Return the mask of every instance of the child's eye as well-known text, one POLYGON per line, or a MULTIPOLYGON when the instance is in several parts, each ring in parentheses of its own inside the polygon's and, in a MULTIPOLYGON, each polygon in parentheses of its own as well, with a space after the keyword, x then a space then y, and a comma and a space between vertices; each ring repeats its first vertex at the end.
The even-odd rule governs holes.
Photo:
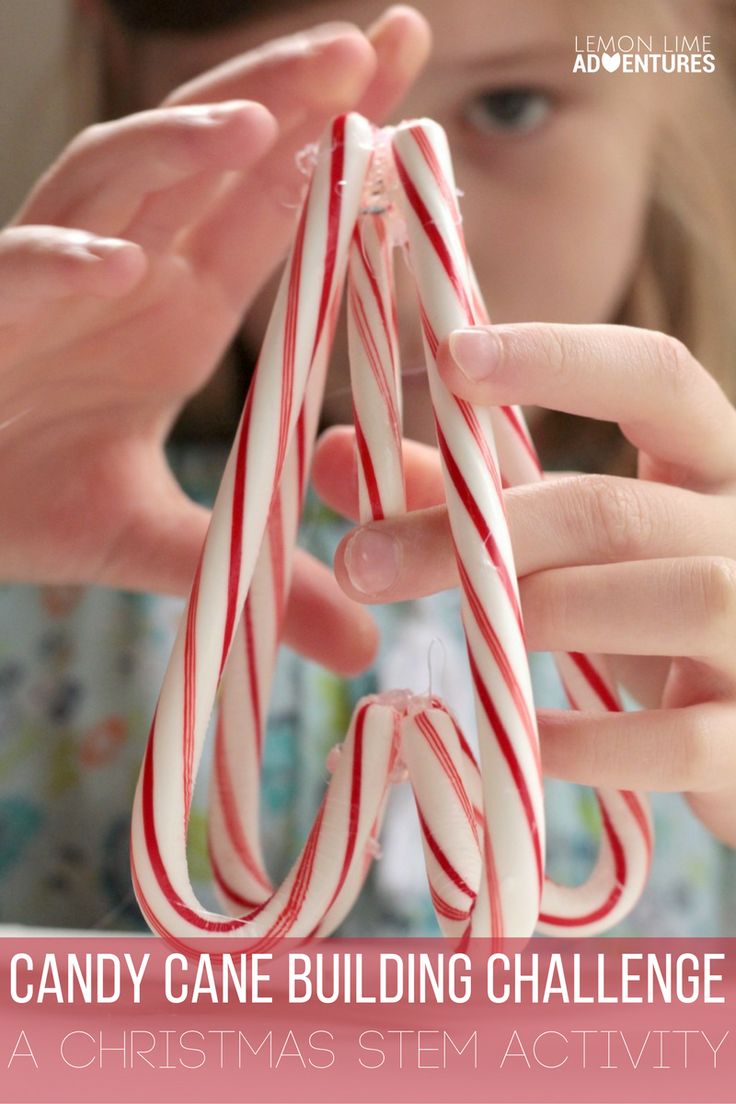
POLYGON ((475 96, 467 108, 466 115, 467 121, 479 131, 492 132, 527 133, 537 128, 545 121, 552 107, 552 100, 550 96, 541 91, 519 87, 485 91, 475 96))

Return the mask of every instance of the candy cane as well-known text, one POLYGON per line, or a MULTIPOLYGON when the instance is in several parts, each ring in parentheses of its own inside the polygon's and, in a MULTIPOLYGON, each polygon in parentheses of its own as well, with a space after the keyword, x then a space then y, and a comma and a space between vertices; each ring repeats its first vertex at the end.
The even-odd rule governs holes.
MULTIPOLYGON (((399 157, 407 160, 401 180, 416 218, 408 222, 411 246, 420 255, 414 270, 422 302, 431 385, 436 389, 437 377, 431 372, 435 343, 453 328, 486 320, 485 312, 468 266, 455 199, 454 181, 444 135, 435 124, 425 123, 401 127, 395 139, 399 157), (443 284, 434 284, 427 274, 428 243, 442 262, 456 304, 460 305, 450 327, 434 327, 427 303, 443 284)), ((590 935, 610 926, 631 910, 644 887, 651 857, 651 828, 645 799, 632 793, 606 790, 597 792, 604 830, 597 863, 592 875, 581 887, 563 887, 546 879, 539 925, 544 930, 590 935)), ((540 469, 521 411, 512 407, 494 413, 493 424, 504 444, 504 475, 507 483, 522 481, 531 475, 540 479, 540 469)), ((580 655, 557 657, 567 687, 577 686, 577 696, 570 695, 573 707, 620 708, 598 660, 580 655)), ((464 548, 455 537, 456 550, 464 548)))
MULTIPOLYGON (((401 443, 401 390, 391 246, 397 217, 389 193, 390 168, 386 162, 386 143, 380 143, 383 159, 372 175, 382 174, 373 209, 359 218, 351 248, 347 287, 349 353, 354 404, 360 516, 363 522, 404 514, 406 508, 401 443)), ((476 899, 481 870, 482 797, 478 791, 479 776, 472 753, 456 723, 442 701, 407 697, 401 704, 401 757, 408 770, 418 811, 431 896, 442 931, 449 937, 464 935, 476 899)))
MULTIPOLYGON (((266 544, 262 549, 224 678, 216 733, 209 820, 209 843, 213 876, 225 907, 235 915, 264 901, 273 891, 261 855, 258 815, 265 704, 267 700, 283 614, 283 597, 299 520, 304 479, 320 408, 313 396, 321 397, 322 387, 310 386, 306 394, 313 408, 287 460, 278 497, 272 508, 266 544), (254 626, 258 626, 258 648, 254 642, 254 626)), ((374 394, 387 397, 386 409, 391 410, 391 418, 367 423, 371 435, 370 452, 364 443, 359 459, 373 455, 398 462, 379 473, 386 503, 371 511, 367 487, 376 485, 375 473, 360 466, 361 496, 371 517, 404 511, 403 472, 401 465, 401 392, 391 246, 385 222, 373 213, 359 217, 350 247, 348 313, 356 426, 360 427, 360 408, 372 404, 374 394), (388 448, 384 447, 384 425, 392 437, 388 448)), ((319 364, 311 371, 323 378, 331 341, 324 341, 319 364)), ((381 169, 374 151, 371 173, 375 181, 381 169)), ((343 908, 348 911, 350 894, 344 893, 343 908)), ((370 199, 370 180, 366 190, 370 199)))
POLYGON ((271 507, 265 540, 259 556, 223 677, 217 720, 209 800, 208 841, 212 873, 220 899, 233 916, 264 902, 273 890, 262 856, 259 820, 261 772, 266 713, 291 576, 293 558, 306 481, 317 426, 335 321, 327 328, 316 353, 297 430, 286 457, 282 477, 271 507))
POLYGON ((442 701, 435 697, 428 700, 417 698, 407 705, 402 726, 401 756, 407 768, 417 806, 431 897, 437 919, 444 935, 457 938, 465 936, 475 910, 483 907, 479 902, 483 869, 483 854, 486 826, 482 805, 483 800, 482 781, 474 755, 453 715, 442 701))
POLYGON ((475 693, 486 824, 483 871, 478 903, 471 913, 471 934, 487 934, 488 912, 493 936, 532 934, 538 915, 544 875, 544 826, 543 793, 535 713, 522 625, 518 593, 489 413, 450 394, 437 372, 435 357, 440 339, 472 319, 467 262, 454 195, 451 168, 442 130, 432 123, 399 125, 393 136, 394 157, 405 210, 410 259, 418 293, 427 365, 450 522, 461 583, 462 614, 475 693), (429 172, 427 157, 443 159, 441 175, 429 172))
MULTIPOLYGON (((542 894, 541 925, 583 935, 607 927, 632 906, 646 876, 651 845, 646 807, 636 795, 606 791, 598 795, 605 835, 595 870, 586 885, 569 889, 544 880, 544 820, 537 736, 516 582, 491 425, 494 420, 503 445, 506 482, 523 478, 538 465, 521 413, 509 407, 492 415, 450 395, 435 370, 438 341, 453 329, 487 317, 465 253, 445 137, 435 123, 402 124, 390 143, 355 115, 334 123, 327 153, 323 144, 242 420, 217 500, 205 548, 160 698, 136 795, 131 852, 135 887, 150 925, 181 946, 204 933, 254 937, 269 946, 282 935, 327 934, 342 919, 361 887, 397 763, 407 765, 418 805, 432 899, 446 935, 526 936, 533 930, 542 894), (362 520, 401 514, 405 508, 401 446, 401 397, 390 235, 383 206, 393 158, 397 167, 420 306, 432 397, 461 584, 463 619, 475 690, 482 772, 452 715, 438 699, 414 699, 399 692, 360 702, 305 848, 284 883, 273 891, 262 861, 258 828, 258 787, 264 714, 288 587, 292 553, 344 269, 349 254, 348 316, 362 520), (191 793, 216 689, 222 681, 209 825, 213 876, 232 918, 206 912, 193 895, 186 868, 185 840, 191 793), (356 221, 371 152, 374 164, 367 185, 367 211, 356 221), (216 645, 202 659, 201 640, 216 645)), ((616 704, 599 660, 577 655, 558 658, 572 703, 616 704)))
MULTIPOLYGON (((216 732, 208 824, 208 838, 212 872, 220 898, 229 913, 236 915, 265 901, 273 890, 261 854, 259 799, 265 713, 279 639, 308 467, 318 424, 324 382, 337 310, 317 351, 296 438, 291 447, 270 516, 266 542, 262 548, 223 679, 216 732)), ((383 456, 400 455, 401 394, 391 246, 385 225, 373 215, 359 217, 351 243, 349 263, 353 293, 370 276, 375 279, 361 303, 350 293, 348 315, 351 338, 351 363, 357 365, 360 355, 354 343, 371 330, 377 334, 378 348, 365 348, 366 366, 389 365, 385 380, 369 376, 369 385, 390 389, 393 417, 391 449, 380 449, 380 437, 373 436, 372 447, 383 456)), ((348 911, 364 879, 365 870, 341 893, 341 903, 322 924, 325 931, 334 927, 348 911)), ((400 464, 380 473, 382 486, 390 488, 386 501, 395 498, 394 510, 403 511, 403 472, 400 464)), ((356 373, 353 378, 357 421, 366 374, 356 373)), ((373 182, 381 172, 380 158, 374 150, 371 167, 373 182)), ((374 826, 374 836, 379 833, 383 807, 374 826)), ((366 199, 370 201, 371 180, 366 182, 366 199)))
MULTIPOLYGON (((614 926, 632 910, 643 892, 650 871, 653 849, 653 829, 648 799, 645 794, 604 788, 595 790, 602 826, 602 837, 595 867, 586 883, 574 891, 546 879, 538 930, 552 934, 593 935, 614 926)), ((511 487, 544 479, 541 465, 520 406, 492 408, 491 414, 504 484, 511 487)), ((622 708, 617 690, 611 681, 602 657, 571 653, 554 656, 571 708, 601 712, 619 712, 622 708)), ((490 318, 471 267, 474 311, 478 323, 487 323, 490 318)))
POLYGON ((366 848, 383 801, 395 753, 396 711, 377 702, 364 702, 357 708, 341 758, 302 854, 276 893, 241 918, 225 918, 202 908, 191 887, 186 864, 186 834, 192 790, 215 697, 255 569, 258 554, 305 397, 311 369, 325 331, 333 320, 371 151, 371 129, 363 119, 354 115, 336 120, 322 146, 236 438, 217 497, 205 545, 162 688, 135 796, 131 837, 131 860, 137 896, 150 925, 173 942, 183 943, 206 934, 257 937, 267 943, 287 934, 309 935, 335 909, 346 886, 354 886, 354 867, 364 869, 366 848))
POLYGON ((350 252, 347 294, 349 350, 356 436, 360 515, 362 521, 400 515, 406 510, 401 445, 401 386, 390 228, 385 213, 371 213, 362 216, 357 223, 350 252))

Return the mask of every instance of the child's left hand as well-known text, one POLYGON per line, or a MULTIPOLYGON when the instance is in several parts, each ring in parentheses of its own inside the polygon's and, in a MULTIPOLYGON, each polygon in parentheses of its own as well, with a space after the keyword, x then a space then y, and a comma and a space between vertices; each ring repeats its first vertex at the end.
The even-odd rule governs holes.
MULTIPOLYGON (((506 502, 518 573, 529 649, 553 652, 572 650, 612 654, 616 674, 648 709, 621 714, 539 711, 543 764, 546 774, 597 787, 683 791, 696 814, 719 839, 736 845, 736 411, 716 382, 679 342, 663 334, 625 327, 536 324, 486 327, 466 332, 441 349, 440 370, 447 385, 457 394, 482 405, 532 404, 617 423, 638 451, 639 480, 590 474, 549 480, 506 491, 506 502)), ((336 556, 336 573, 345 592, 361 602, 385 602, 415 597, 458 584, 436 450, 406 443, 409 516, 359 528, 345 538, 336 556)), ((327 433, 316 455, 314 477, 318 491, 337 509, 355 518, 357 497, 352 431, 342 430, 327 433)))
MULTIPOLYGON (((163 445, 182 405, 207 381, 259 290, 281 260, 293 236, 304 181, 294 160, 306 143, 317 140, 334 113, 356 109, 378 119, 404 94, 424 62, 429 46, 429 31, 420 14, 402 6, 389 9, 365 34, 348 24, 330 24, 274 41, 235 58, 176 90, 161 107, 91 127, 79 134, 35 186, 11 227, 0 233, 0 581, 97 584, 179 593, 188 591, 210 515, 185 495, 169 468, 163 445)), ((344 674, 361 670, 373 655, 377 635, 369 614, 344 598, 327 567, 297 549, 284 628, 285 639, 300 652, 344 674)))

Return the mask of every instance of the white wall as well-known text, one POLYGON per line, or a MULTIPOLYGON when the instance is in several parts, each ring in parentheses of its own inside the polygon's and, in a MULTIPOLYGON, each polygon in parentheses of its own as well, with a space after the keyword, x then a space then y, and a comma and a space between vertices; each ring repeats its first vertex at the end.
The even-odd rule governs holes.
POLYGON ((81 40, 71 0, 0 0, 0 224, 7 221, 35 180, 74 133, 94 117, 96 106, 94 64, 89 43, 81 40))

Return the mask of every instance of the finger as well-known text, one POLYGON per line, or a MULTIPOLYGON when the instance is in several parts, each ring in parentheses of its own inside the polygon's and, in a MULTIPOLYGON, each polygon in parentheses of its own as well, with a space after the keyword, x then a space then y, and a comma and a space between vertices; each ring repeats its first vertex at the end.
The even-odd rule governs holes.
POLYGON ((431 30, 425 18, 415 8, 401 4, 393 5, 365 32, 375 51, 377 60, 375 76, 355 109, 371 119, 382 120, 397 106, 425 64, 431 50, 431 30))
POLYGON ((196 267, 214 273, 236 309, 241 309, 267 279, 283 255, 294 231, 295 213, 301 201, 305 180, 297 167, 299 152, 319 139, 332 115, 358 107, 372 119, 379 120, 403 93, 425 61, 429 41, 424 20, 403 8, 390 12, 375 26, 370 44, 358 31, 346 32, 323 48, 319 76, 321 100, 312 102, 311 110, 303 113, 299 122, 285 132, 272 151, 247 177, 235 180, 225 195, 192 235, 189 252, 196 267), (248 249, 233 248, 233 242, 248 242, 248 249), (329 88, 332 99, 326 104, 324 88, 329 88))
POLYGON ((142 112, 114 122, 92 126, 79 135, 40 182, 17 217, 19 222, 42 222, 73 226, 108 234, 121 232, 129 223, 147 194, 167 189, 195 175, 208 172, 218 176, 228 170, 247 168, 274 142, 277 124, 261 104, 236 101, 213 105, 178 107, 142 112))
POLYGON ((733 738, 736 711, 732 703, 711 702, 685 708, 604 714, 583 712, 539 711, 538 716, 543 771, 549 776, 584 785, 627 790, 687 792, 717 791, 736 777, 736 742, 733 738))
POLYGON ((164 101, 164 106, 213 103, 235 99, 257 100, 265 105, 278 119, 282 127, 291 127, 308 113, 319 110, 329 113, 338 101, 361 94, 373 69, 374 61, 364 36, 354 24, 337 21, 274 40, 229 60, 211 69, 176 89, 164 101))
POLYGON ((386 603, 423 597, 458 585, 458 575, 446 507, 432 507, 395 520, 367 524, 348 534, 339 544, 335 554, 334 565, 336 579, 346 594, 355 601, 367 603, 386 603))
POLYGON ((150 253, 164 254, 168 250, 174 248, 177 240, 211 203, 213 198, 223 187, 225 178, 221 172, 200 172, 169 188, 154 192, 144 197, 135 213, 124 229, 124 236, 139 243, 150 253))
POLYGON ((0 324, 26 320, 28 316, 51 301, 73 294, 113 297, 124 295, 141 279, 146 268, 146 258, 138 246, 128 241, 98 237, 82 231, 63 229, 51 226, 26 226, 9 228, 0 234, 0 324))
POLYGON ((284 640, 302 655, 344 676, 355 675, 367 667, 374 658, 378 644, 378 630, 367 610, 350 601, 340 589, 329 569, 302 550, 297 550, 294 563, 294 571, 284 627, 284 640))
POLYGON ((165 102, 173 104, 203 103, 236 98, 254 99, 264 103, 278 119, 282 128, 290 128, 311 112, 320 111, 327 116, 341 105, 352 107, 372 117, 380 117, 395 106, 426 60, 432 42, 427 21, 414 9, 405 5, 393 5, 363 34, 350 22, 334 22, 269 42, 260 48, 230 60, 187 83, 172 93, 165 102), (366 86, 361 71, 366 59, 365 39, 373 46, 372 79, 366 86))
MULTIPOLYGON (((311 474, 312 483, 319 496, 336 512, 353 520, 358 520, 358 486, 354 428, 350 426, 335 426, 325 431, 318 441, 315 450, 311 474)), ((405 439, 402 444, 408 509, 418 510, 444 502, 444 492, 438 452, 435 448, 405 439)))
MULTIPOLYGON (((521 577, 551 568, 720 553, 736 558, 736 519, 733 504, 725 499, 645 481, 585 474, 522 486, 505 491, 505 501, 517 573, 521 577)), ((437 508, 426 511, 418 510, 400 518, 369 524, 373 555, 379 545, 373 534, 380 533, 396 542, 391 561, 397 571, 391 582, 384 573, 385 587, 379 595, 370 590, 377 580, 361 571, 368 562, 369 550, 361 547, 363 528, 347 535, 336 552, 336 573, 347 594, 359 601, 402 601, 457 585, 455 555, 446 509, 437 508)), ((337 509, 352 505, 356 492, 347 490, 345 442, 335 449, 329 441, 319 459, 317 490, 337 509)), ((430 460, 416 462, 420 470, 429 470, 430 460)))
POLYGON ((581 475, 517 487, 504 493, 518 575, 523 575, 554 567, 683 556, 708 555, 717 551, 736 559, 736 509, 730 501, 671 486, 634 479, 596 475, 581 475))
MULTIPOLYGON (((356 89, 363 89, 375 62, 363 37, 351 24, 337 24, 276 41, 216 68, 171 95, 166 103, 183 103, 199 96, 202 102, 221 96, 252 96, 269 108, 278 124, 281 139, 273 153, 272 163, 279 165, 287 154, 292 177, 287 188, 279 178, 269 185, 267 179, 270 170, 264 167, 261 188, 273 188, 277 193, 275 202, 292 218, 304 179, 297 169, 297 152, 317 135, 319 127, 333 111, 340 111, 356 89)), ((166 248, 183 225, 196 222, 202 225, 198 234, 192 236, 188 248, 200 266, 219 265, 212 252, 216 244, 211 235, 222 234, 221 247, 230 251, 238 233, 239 220, 253 220, 256 186, 247 171, 237 174, 223 191, 220 180, 209 175, 186 181, 167 193, 149 196, 127 235, 139 240, 142 234, 158 251, 166 248)), ((254 162, 248 156, 237 167, 244 168, 254 162)))
POLYGON ((600 325, 581 326, 528 323, 458 331, 440 348, 439 369, 447 385, 462 397, 485 405, 530 404, 618 423, 629 440, 662 466, 662 481, 677 482, 701 489, 719 489, 736 481, 736 412, 717 383, 677 340, 666 335, 632 327, 600 325))
POLYGON ((348 72, 332 81, 329 68, 322 78, 331 90, 332 100, 329 107, 316 106, 302 115, 299 122, 283 132, 269 155, 249 173, 238 174, 192 230, 184 247, 194 268, 215 278, 235 311, 241 311, 268 278, 282 257, 294 233, 296 217, 306 183, 306 177, 299 167, 299 154, 318 139, 331 118, 349 108, 368 83, 375 64, 373 52, 364 37, 356 35, 338 42, 344 48, 334 61, 339 61, 339 72, 352 54, 348 72))
POLYGON ((531 575, 521 581, 520 590, 528 645, 531 650, 558 652, 564 651, 697 658, 725 675, 736 676, 736 655, 732 644, 736 636, 736 562, 719 557, 689 557, 673 559, 555 569, 531 575))

